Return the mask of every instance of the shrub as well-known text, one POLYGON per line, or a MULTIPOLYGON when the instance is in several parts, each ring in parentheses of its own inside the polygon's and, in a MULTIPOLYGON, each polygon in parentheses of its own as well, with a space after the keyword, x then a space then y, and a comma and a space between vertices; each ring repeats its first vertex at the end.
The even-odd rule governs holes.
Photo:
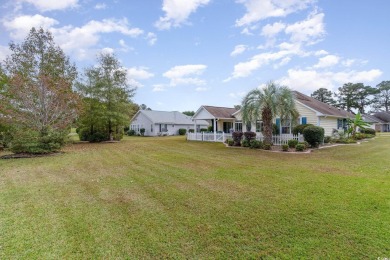
POLYGON ((288 140, 288 147, 291 148, 296 148, 294 147, 298 144, 298 140, 292 139, 290 140, 288 140))
POLYGON ((201 127, 200 132, 208 132, 208 129, 204 128, 202 128, 201 127))
POLYGON ((272 134, 275 135, 279 135, 279 133, 280 135, 279 130, 276 124, 273 124, 272 127, 272 134))
POLYGON ((250 143, 250 148, 253 149, 259 149, 263 148, 263 142, 258 140, 251 140, 250 143))
POLYGON ((307 126, 303 131, 304 139, 309 143, 311 147, 318 147, 321 142, 322 144, 322 142, 324 138, 324 130, 322 127, 314 126, 307 126))
POLYGON ((38 132, 30 130, 20 130, 14 133, 14 138, 12 141, 10 146, 10 150, 14 153, 44 154, 58 151, 64 146, 67 133, 60 131, 49 131, 43 135, 40 135, 38 132))
POLYGON ((250 141, 246 139, 244 139, 241 143, 242 146, 245 147, 250 147, 250 141))
POLYGON ((145 128, 140 128, 140 132, 141 136, 144 136, 145 132, 145 128))
POLYGON ((207 132, 213 132, 214 130, 213 131, 213 127, 211 124, 209 127, 208 125, 207 132))
POLYGON ((286 151, 286 153, 289 149, 289 145, 287 144, 283 144, 282 147, 282 151, 286 151))
POLYGON ((357 143, 357 141, 351 138, 341 138, 337 140, 334 141, 337 143, 348 144, 352 144, 357 143))
POLYGON ((11 142, 13 138, 13 134, 14 130, 12 127, 3 125, 0 124, 0 146, 4 148, 8 148, 9 147, 11 142))
POLYGON ((324 139, 324 143, 330 143, 332 139, 332 137, 330 136, 325 136, 324 139))
POLYGON ((366 134, 362 133, 355 133, 354 139, 357 140, 361 140, 366 138, 366 134))
POLYGON ((129 136, 133 136, 137 134, 136 133, 135 130, 131 129, 127 131, 127 135, 129 136))
POLYGON ((234 143, 233 139, 227 139, 226 141, 228 145, 229 146, 233 146, 234 144, 234 143))
POLYGON ((295 150, 299 152, 306 150, 305 149, 305 145, 301 143, 300 143, 296 145, 295 150))
POLYGON ((299 134, 303 134, 303 130, 307 127, 310 126, 314 126, 311 124, 303 124, 295 126, 292 130, 292 133, 295 135, 299 134))
POLYGON ((234 146, 241 146, 241 141, 243 134, 241 131, 236 131, 232 133, 232 137, 234 142, 234 146))
POLYGON ((360 129, 360 132, 365 134, 376 135, 376 131, 374 129, 368 128, 366 128, 362 129, 364 128, 360 129))
POLYGON ((369 134, 365 134, 365 138, 374 138, 375 136, 376 135, 369 134))
POLYGON ((255 139, 256 137, 256 133, 251 131, 246 131, 248 132, 244 132, 244 134, 245 140, 246 140, 250 141, 255 139))
MULTIPOLYGON (((94 130, 91 134, 91 129, 87 127, 83 128, 82 127, 79 131, 79 135, 80 141, 96 142, 100 142, 109 140, 109 136, 108 133, 107 133, 101 129, 94 129, 94 130)), ((117 137, 114 133, 114 139, 117 140, 118 136, 117 137)))
POLYGON ((186 133, 186 129, 182 128, 181 127, 178 131, 179 135, 185 135, 186 133))
POLYGON ((265 143, 267 144, 263 144, 263 149, 266 150, 271 150, 272 147, 271 144, 265 143))
POLYGON ((309 143, 305 141, 304 142, 300 142, 297 144, 300 144, 304 146, 304 150, 305 149, 309 148, 309 143))
POLYGON ((195 132, 194 129, 189 129, 188 132, 190 133, 194 133, 195 132))

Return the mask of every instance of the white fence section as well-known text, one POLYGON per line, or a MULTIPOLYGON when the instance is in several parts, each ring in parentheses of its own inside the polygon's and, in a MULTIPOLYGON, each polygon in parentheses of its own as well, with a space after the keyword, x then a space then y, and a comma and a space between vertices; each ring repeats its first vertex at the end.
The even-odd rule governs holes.
MULTIPOLYGON (((220 133, 208 133, 203 132, 199 133, 187 133, 187 140, 196 141, 217 142, 225 142, 226 139, 231 138, 232 138, 232 134, 220 133)), ((282 134, 280 135, 273 135, 272 139, 273 145, 280 145, 287 144, 289 140, 293 139, 303 143, 304 139, 302 134, 295 135, 291 134, 282 134)), ((256 140, 263 141, 264 139, 263 135, 261 133, 257 133, 256 138, 256 140)))

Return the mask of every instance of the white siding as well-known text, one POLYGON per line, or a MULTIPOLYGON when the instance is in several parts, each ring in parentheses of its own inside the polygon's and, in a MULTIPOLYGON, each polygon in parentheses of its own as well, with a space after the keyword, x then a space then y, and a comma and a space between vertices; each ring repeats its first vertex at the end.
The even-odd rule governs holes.
POLYGON ((325 132, 325 136, 331 136, 333 131, 333 129, 337 129, 337 118, 333 117, 320 117, 320 126, 324 128, 325 132))
POLYGON ((206 109, 202 107, 200 111, 195 115, 196 116, 192 118, 194 119, 198 119, 197 120, 201 119, 205 119, 203 120, 214 118, 214 116, 209 113, 206 109))
POLYGON ((300 118, 305 117, 307 118, 307 122, 305 123, 310 124, 317 125, 318 123, 318 116, 317 116, 315 111, 312 110, 298 102, 296 102, 296 108, 299 113, 299 116, 300 118))
MULTIPOLYGON (((145 128, 145 135, 148 136, 153 135, 155 134, 151 133, 151 126, 153 122, 144 115, 145 114, 139 113, 138 114, 130 124, 130 129, 132 129, 132 126, 139 126, 139 128, 145 128)), ((156 130, 154 129, 153 129, 154 131, 156 130)))

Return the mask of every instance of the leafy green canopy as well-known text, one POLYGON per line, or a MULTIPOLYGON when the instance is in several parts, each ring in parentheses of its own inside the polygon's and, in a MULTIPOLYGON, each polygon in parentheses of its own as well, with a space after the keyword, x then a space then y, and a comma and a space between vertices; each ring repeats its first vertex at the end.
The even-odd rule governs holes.
POLYGON ((294 96, 291 90, 285 86, 280 86, 270 81, 263 89, 255 89, 249 92, 243 99, 241 112, 243 121, 245 122, 253 122, 262 119, 264 127, 263 131, 264 139, 264 143, 272 144, 272 120, 278 115, 282 120, 289 119, 295 120, 298 116, 298 113, 295 107, 294 96))
POLYGON ((83 97, 84 111, 80 118, 80 124, 82 128, 89 128, 90 134, 94 134, 96 131, 103 132, 107 135, 110 140, 116 139, 120 139, 121 135, 123 131, 123 127, 129 123, 129 115, 128 110, 131 109, 131 99, 135 93, 135 88, 129 86, 126 71, 120 64, 117 58, 112 54, 106 54, 102 53, 97 58, 98 64, 84 70, 84 81, 77 83, 77 88, 79 92, 83 97))

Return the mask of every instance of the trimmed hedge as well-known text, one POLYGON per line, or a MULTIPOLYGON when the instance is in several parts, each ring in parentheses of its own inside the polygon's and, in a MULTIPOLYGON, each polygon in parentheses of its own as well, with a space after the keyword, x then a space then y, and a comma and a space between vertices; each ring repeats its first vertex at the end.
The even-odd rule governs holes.
POLYGON ((246 139, 244 139, 241 143, 242 147, 250 147, 250 141, 246 139))
POLYGON ((288 140, 288 147, 291 148, 295 148, 298 143, 298 140, 292 139, 290 140, 288 140))
POLYGON ((232 137, 234 142, 234 146, 241 146, 241 141, 243 134, 241 131, 236 131, 232 133, 232 137))
POLYGON ((296 145, 295 150, 300 152, 305 150, 305 145, 300 143, 296 145))
POLYGON ((364 128, 366 129, 360 129, 360 133, 374 135, 376 135, 376 131, 374 129, 368 128, 364 128))
POLYGON ((262 149, 263 147, 263 142, 258 140, 251 140, 250 143, 250 148, 253 149, 262 149))
POLYGON ((304 129, 309 126, 314 126, 311 124, 303 124, 295 126, 292 130, 292 133, 295 135, 299 134, 303 134, 304 129))
POLYGON ((129 136, 133 136, 137 134, 136 133, 135 130, 131 129, 127 131, 127 135, 129 136))
POLYGON ((181 128, 178 130, 178 134, 181 135, 185 135, 187 130, 183 128, 181 128))
POLYGON ((289 145, 287 144, 283 144, 282 147, 282 151, 283 151, 287 152, 289 149, 289 145))
POLYGON ((307 141, 310 145, 312 147, 318 147, 321 142, 322 144, 322 142, 324 138, 324 130, 322 127, 314 126, 313 125, 305 128, 304 127, 303 133, 305 141, 307 141))
POLYGON ((244 132, 244 134, 245 140, 246 140, 250 141, 255 139, 256 137, 256 133, 251 131, 246 131, 248 132, 244 132))

